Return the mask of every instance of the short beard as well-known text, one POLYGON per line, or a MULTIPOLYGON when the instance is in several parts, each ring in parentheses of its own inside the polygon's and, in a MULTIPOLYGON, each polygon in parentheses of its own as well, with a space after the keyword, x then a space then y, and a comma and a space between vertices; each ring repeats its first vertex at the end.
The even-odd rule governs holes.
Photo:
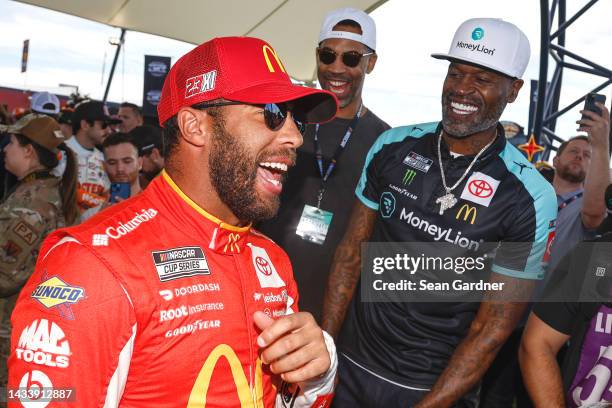
POLYGON ((213 117, 213 136, 209 160, 209 167, 211 182, 221 200, 241 222, 259 222, 274 217, 280 205, 280 200, 277 196, 270 202, 266 202, 260 199, 255 188, 257 173, 257 159, 250 156, 250 155, 235 137, 227 132, 221 111, 217 111, 213 117))
POLYGON ((574 173, 573 173, 568 170, 569 166, 563 166, 556 170, 560 178, 569 182, 574 183, 583 183, 586 177, 586 172, 581 170, 578 174, 574 173))
POLYGON ((442 122, 445 133, 454 138, 465 138, 477 133, 481 132, 494 127, 497 123, 506 106, 506 102, 501 99, 498 105, 493 107, 481 118, 477 118, 470 122, 452 122, 448 117, 447 110, 453 109, 450 106, 450 95, 447 94, 442 96, 442 110, 443 118, 442 122))

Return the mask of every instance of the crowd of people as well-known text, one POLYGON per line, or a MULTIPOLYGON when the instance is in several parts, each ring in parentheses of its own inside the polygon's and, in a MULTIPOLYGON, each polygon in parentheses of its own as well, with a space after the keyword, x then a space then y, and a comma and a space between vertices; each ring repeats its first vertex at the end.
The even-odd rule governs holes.
POLYGON ((392 128, 365 105, 362 93, 365 77, 374 70, 378 56, 375 21, 360 9, 342 8, 326 14, 315 47, 319 89, 295 85, 271 44, 252 37, 226 37, 209 40, 177 60, 166 78, 158 107, 159 127, 146 124, 139 106, 123 102, 113 115, 102 101, 84 100, 62 110, 57 96, 46 92, 32 94, 30 111, 15 119, 2 114, 3 172, 0 208, 0 386, 6 387, 6 400, 15 406, 48 406, 163 407, 178 406, 241 407, 415 407, 498 408, 612 406, 612 252, 608 214, 612 212, 609 109, 598 102, 599 113, 583 109, 577 130, 587 135, 570 136, 558 147, 547 179, 523 154, 507 141, 499 117, 519 94, 531 52, 528 37, 515 25, 497 18, 468 19, 458 27, 448 52, 431 55, 450 64, 441 82, 441 121, 392 128), (502 289, 484 291, 477 300, 369 300, 367 243, 400 243, 414 257, 424 245, 449 243, 449 256, 460 257, 488 253, 486 281, 502 289))

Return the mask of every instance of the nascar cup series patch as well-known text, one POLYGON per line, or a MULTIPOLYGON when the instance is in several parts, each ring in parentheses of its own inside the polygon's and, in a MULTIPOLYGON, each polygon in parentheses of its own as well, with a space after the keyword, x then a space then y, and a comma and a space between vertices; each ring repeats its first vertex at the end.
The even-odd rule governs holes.
POLYGON ((193 246, 188 247, 181 247, 152 252, 153 261, 160 280, 162 282, 198 275, 210 275, 210 270, 205 255, 201 247, 193 246))

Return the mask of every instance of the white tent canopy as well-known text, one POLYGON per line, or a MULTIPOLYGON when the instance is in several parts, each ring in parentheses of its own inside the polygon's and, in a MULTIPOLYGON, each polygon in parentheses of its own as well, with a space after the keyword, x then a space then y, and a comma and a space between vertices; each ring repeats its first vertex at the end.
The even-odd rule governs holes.
POLYGON ((204 0, 105 0, 101 1, 85 0, 17 0, 22 2, 73 15, 119 28, 153 34, 194 44, 199 44, 214 37, 223 36, 254 36, 268 41, 276 50, 291 76, 297 80, 312 81, 315 77, 315 66, 314 51, 323 17, 328 11, 341 7, 354 7, 370 12, 387 0, 204 0))

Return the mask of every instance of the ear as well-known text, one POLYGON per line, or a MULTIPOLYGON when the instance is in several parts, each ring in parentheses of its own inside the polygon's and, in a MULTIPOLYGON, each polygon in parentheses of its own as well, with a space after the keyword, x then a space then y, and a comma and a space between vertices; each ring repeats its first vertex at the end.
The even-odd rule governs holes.
POLYGON ((517 79, 512 81, 510 92, 508 96, 507 101, 509 103, 511 103, 515 101, 521 88, 522 88, 524 81, 520 79, 517 79))
POLYGON ((553 159, 553 166, 556 170, 558 161, 558 156, 555 156, 553 159))
POLYGON ((366 73, 369 74, 372 72, 375 66, 377 59, 377 54, 372 54, 374 55, 369 56, 366 69, 366 73))
POLYGON ((109 167, 105 159, 103 162, 103 166, 106 174, 109 174, 109 167))
POLYGON ((28 143, 25 147, 25 156, 28 158, 33 158, 38 160, 38 157, 34 148, 32 144, 28 143))
POLYGON ((91 125, 86 121, 88 120, 82 119, 80 123, 80 128, 85 130, 91 127, 91 125))
POLYGON ((138 164, 138 171, 142 170, 143 161, 143 157, 141 156, 139 156, 137 160, 138 164))
POLYGON ((186 107, 179 110, 177 114, 177 121, 180 134, 180 137, 188 143, 197 147, 203 147, 208 144, 208 141, 212 134, 213 124, 212 118, 206 111, 194 109, 190 107, 186 107))

